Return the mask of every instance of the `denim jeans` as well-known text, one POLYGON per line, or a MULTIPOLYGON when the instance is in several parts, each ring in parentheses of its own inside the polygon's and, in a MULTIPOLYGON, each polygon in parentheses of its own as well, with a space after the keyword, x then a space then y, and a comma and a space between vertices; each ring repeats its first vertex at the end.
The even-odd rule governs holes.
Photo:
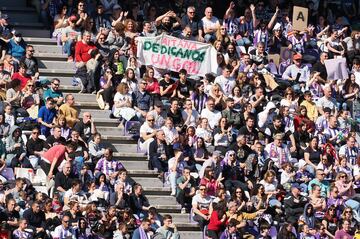
POLYGON ((63 47, 65 55, 66 53, 68 57, 71 56, 72 56, 72 46, 74 42, 74 40, 73 39, 69 39, 64 43, 63 47))
POLYGON ((169 176, 170 186, 172 191, 176 192, 176 180, 178 176, 178 173, 176 172, 170 172, 169 176))

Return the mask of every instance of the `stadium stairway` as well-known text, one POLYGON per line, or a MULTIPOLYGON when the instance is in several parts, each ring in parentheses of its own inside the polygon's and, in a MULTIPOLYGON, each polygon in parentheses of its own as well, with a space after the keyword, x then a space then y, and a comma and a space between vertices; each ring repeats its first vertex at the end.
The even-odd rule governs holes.
POLYGON ((170 196, 171 191, 169 186, 165 185, 157 178, 157 174, 153 171, 147 168, 147 160, 143 153, 137 153, 137 142, 128 136, 124 136, 123 131, 117 127, 119 122, 115 119, 109 119, 110 111, 99 110, 95 99, 95 95, 89 94, 78 94, 80 87, 72 85, 72 77, 75 72, 75 67, 73 63, 67 63, 67 57, 62 52, 62 48, 56 45, 56 41, 49 38, 49 31, 43 28, 43 24, 38 21, 38 15, 34 8, 26 7, 26 0, 1 0, 0 11, 9 15, 10 21, 14 28, 22 33, 25 41, 29 44, 34 45, 35 51, 35 56, 39 60, 40 68, 40 76, 50 78, 56 77, 61 80, 61 88, 64 93, 74 93, 76 104, 80 111, 80 117, 82 112, 87 111, 91 112, 99 133, 101 133, 105 143, 112 146, 115 151, 114 156, 121 161, 125 168, 129 171, 129 175, 137 182, 142 184, 145 193, 149 200, 151 205, 156 207, 160 213, 170 213, 173 217, 173 221, 177 226, 181 234, 181 239, 187 239, 202 238, 201 233, 197 224, 189 222, 189 214, 180 214, 181 208, 176 202, 175 198, 170 196))

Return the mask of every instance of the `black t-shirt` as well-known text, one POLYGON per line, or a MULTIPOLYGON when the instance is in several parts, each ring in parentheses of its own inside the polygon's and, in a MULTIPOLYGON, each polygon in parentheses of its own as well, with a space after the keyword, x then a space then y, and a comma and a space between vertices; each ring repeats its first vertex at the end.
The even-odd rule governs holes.
POLYGON ((177 89, 181 94, 187 98, 190 96, 190 91, 193 91, 193 87, 191 83, 187 80, 183 83, 179 81, 176 83, 178 84, 177 89))
POLYGON ((327 78, 327 71, 325 65, 320 62, 316 62, 313 66, 311 70, 311 72, 319 72, 321 78, 326 80, 327 78))
POLYGON ((244 126, 240 128, 238 134, 241 135, 245 135, 245 136, 247 140, 247 144, 253 145, 258 138, 258 131, 254 128, 253 127, 252 131, 249 131, 247 127, 245 126, 244 126))
POLYGON ((30 58, 26 58, 26 56, 24 56, 20 61, 24 63, 25 63, 26 67, 27 65, 26 75, 30 77, 35 75, 36 72, 38 72, 38 62, 36 58, 34 57, 30 58))
POLYGON ((305 153, 309 153, 309 159, 313 164, 318 165, 320 162, 320 158, 321 152, 319 150, 315 151, 312 148, 308 147, 305 149, 305 153))
POLYGON ((230 146, 230 149, 235 151, 235 154, 237 158, 238 161, 239 159, 239 162, 244 163, 248 157, 252 152, 251 148, 249 146, 245 145, 244 145, 240 147, 239 146, 236 142, 234 144, 230 146))
POLYGON ((57 192, 57 187, 60 186, 66 191, 71 188, 72 181, 76 178, 71 174, 69 176, 65 176, 63 172, 58 172, 55 177, 55 189, 57 192))
POLYGON ((51 146, 49 147, 53 147, 53 146, 61 144, 64 145, 66 144, 66 142, 65 138, 61 137, 58 139, 54 139, 56 138, 52 135, 48 137, 46 141, 46 143, 47 143, 51 146))
POLYGON ((167 114, 168 117, 172 118, 173 122, 175 127, 179 126, 181 127, 183 123, 183 120, 182 115, 180 110, 177 110, 177 112, 173 113, 170 109, 167 114))
MULTIPOLYGON (((14 210, 11 212, 7 211, 9 210, 5 210, 0 213, 0 217, 1 221, 5 222, 9 221, 13 221, 18 220, 20 219, 20 215, 18 211, 14 210)), ((10 226, 10 225, 6 223, 6 229, 10 230, 14 230, 18 227, 14 226, 10 226)))
POLYGON ((82 120, 78 122, 77 122, 74 127, 73 129, 78 132, 79 132, 82 139, 86 141, 88 141, 90 138, 92 134, 91 133, 91 122, 88 122, 86 125, 82 120))
MULTIPOLYGON (((161 86, 163 90, 166 90, 167 88, 168 87, 173 84, 174 84, 174 80, 170 79, 170 81, 168 82, 164 81, 166 80, 162 80, 159 82, 160 88, 161 86)), ((167 99, 169 99, 171 96, 173 92, 173 90, 170 90, 167 94, 163 95, 162 98, 167 99)))

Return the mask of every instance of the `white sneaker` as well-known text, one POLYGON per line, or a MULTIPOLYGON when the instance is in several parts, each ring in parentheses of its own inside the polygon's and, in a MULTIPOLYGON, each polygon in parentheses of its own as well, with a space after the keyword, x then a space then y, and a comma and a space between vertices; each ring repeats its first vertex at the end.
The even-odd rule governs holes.
POLYGON ((104 110, 109 110, 110 108, 109 104, 105 104, 104 110))
POLYGON ((175 196, 176 195, 176 191, 174 189, 173 191, 172 189, 171 196, 175 196))
POLYGON ((186 214, 186 208, 183 207, 181 210, 181 214, 186 214))

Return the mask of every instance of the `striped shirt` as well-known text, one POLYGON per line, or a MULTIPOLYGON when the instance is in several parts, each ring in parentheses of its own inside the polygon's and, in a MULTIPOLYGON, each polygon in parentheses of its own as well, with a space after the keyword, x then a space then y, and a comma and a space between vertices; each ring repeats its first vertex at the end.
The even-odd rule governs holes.
POLYGON ((103 173, 107 176, 111 175, 112 173, 116 172, 124 167, 120 161, 112 160, 106 160, 104 156, 103 158, 100 159, 96 165, 95 169, 103 173))

